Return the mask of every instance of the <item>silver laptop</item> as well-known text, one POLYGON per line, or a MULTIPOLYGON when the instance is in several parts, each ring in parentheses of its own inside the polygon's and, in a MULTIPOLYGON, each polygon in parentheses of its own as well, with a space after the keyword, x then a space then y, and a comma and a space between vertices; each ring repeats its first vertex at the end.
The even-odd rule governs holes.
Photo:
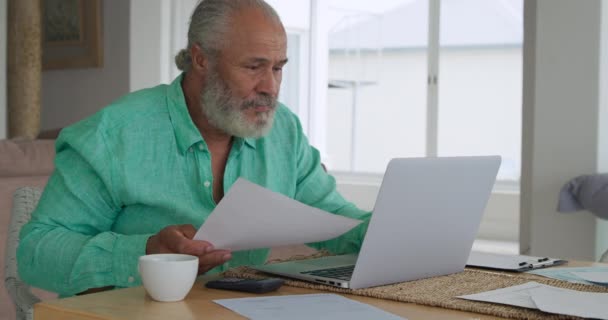
POLYGON ((316 259, 286 262, 252 267, 260 271, 339 287, 355 289, 389 284, 460 272, 464 269, 486 205, 493 187, 501 160, 500 156, 474 156, 476 157, 411 158, 393 159, 388 164, 365 237, 359 254, 325 257, 316 259))

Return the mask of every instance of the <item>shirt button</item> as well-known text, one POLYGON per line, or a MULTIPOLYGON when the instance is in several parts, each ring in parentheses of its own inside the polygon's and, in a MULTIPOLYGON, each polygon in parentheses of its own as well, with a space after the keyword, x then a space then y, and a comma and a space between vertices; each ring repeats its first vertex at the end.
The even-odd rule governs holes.
POLYGON ((204 150, 204 146, 201 144, 199 144, 198 147, 200 151, 203 151, 204 150))
POLYGON ((208 188, 211 184, 210 181, 205 181, 204 184, 204 186, 208 188))
POLYGON ((191 146, 188 150, 189 152, 193 152, 193 148, 191 146))
POLYGON ((134 278, 133 276, 129 276, 128 278, 128 282, 131 283, 133 283, 135 279, 134 278))

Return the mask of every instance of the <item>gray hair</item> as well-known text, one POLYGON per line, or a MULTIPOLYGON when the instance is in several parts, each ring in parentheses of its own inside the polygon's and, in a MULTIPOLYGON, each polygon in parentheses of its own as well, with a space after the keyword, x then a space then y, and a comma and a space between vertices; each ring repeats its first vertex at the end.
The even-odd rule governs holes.
POLYGON ((183 71, 187 71, 190 69, 192 62, 189 49, 194 45, 199 45, 205 54, 213 58, 217 57, 224 44, 230 23, 230 18, 237 12, 246 8, 255 8, 259 9, 270 19, 276 22, 282 26, 280 18, 275 10, 263 0, 201 0, 195 8, 190 20, 188 35, 188 44, 186 49, 182 49, 175 57, 175 61, 177 68, 183 71))

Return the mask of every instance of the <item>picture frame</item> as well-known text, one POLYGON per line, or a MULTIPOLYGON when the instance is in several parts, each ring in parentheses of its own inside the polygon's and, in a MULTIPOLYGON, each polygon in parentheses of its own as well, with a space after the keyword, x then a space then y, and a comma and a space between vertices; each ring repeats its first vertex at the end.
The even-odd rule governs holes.
POLYGON ((103 67, 103 44, 102 39, 101 0, 40 0, 42 12, 42 66, 43 70, 49 70, 79 68, 98 68, 103 67))

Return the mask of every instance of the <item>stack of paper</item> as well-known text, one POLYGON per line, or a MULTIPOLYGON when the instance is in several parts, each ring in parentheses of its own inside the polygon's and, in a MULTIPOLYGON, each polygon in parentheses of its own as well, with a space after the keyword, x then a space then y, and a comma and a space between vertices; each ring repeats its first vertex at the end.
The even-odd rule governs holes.
POLYGON ((608 319, 608 293, 598 293, 584 292, 554 287, 545 285, 535 282, 529 282, 521 285, 500 289, 470 295, 460 296, 463 299, 505 304, 540 310, 546 312, 587 318, 608 319))

